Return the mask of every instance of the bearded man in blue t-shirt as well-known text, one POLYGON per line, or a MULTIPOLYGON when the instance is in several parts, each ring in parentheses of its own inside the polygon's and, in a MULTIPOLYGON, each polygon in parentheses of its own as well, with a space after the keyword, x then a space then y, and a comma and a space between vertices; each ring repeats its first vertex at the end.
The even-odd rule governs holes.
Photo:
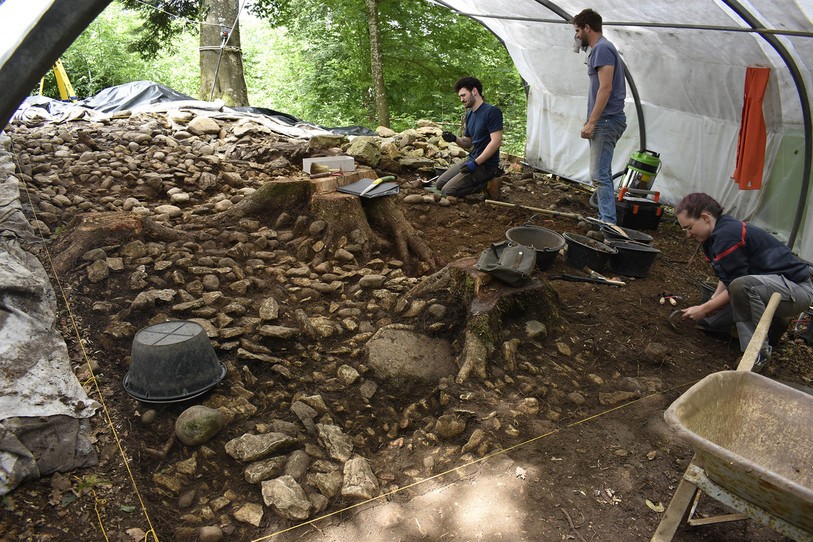
POLYGON ((581 130, 581 137, 590 140, 590 177, 596 188, 600 220, 616 224, 615 192, 612 177, 612 160, 616 143, 626 128, 626 118, 624 112, 624 104, 626 93, 623 63, 614 45, 602 35, 602 17, 592 9, 585 9, 574 17, 573 22, 577 40, 583 48, 591 47, 587 62, 590 87, 588 98, 588 118, 581 130))
MULTIPOLYGON (((503 133, 503 116, 499 108, 484 101, 482 93, 482 83, 475 77, 464 77, 455 82, 455 89, 466 110, 463 136, 459 137, 448 131, 443 131, 442 138, 448 142, 454 142, 462 148, 471 150, 467 158, 451 167, 438 178, 434 186, 444 195, 463 196, 483 190, 491 179, 499 172, 499 154, 503 133)), ((497 200, 499 185, 494 185, 488 196, 497 200)))

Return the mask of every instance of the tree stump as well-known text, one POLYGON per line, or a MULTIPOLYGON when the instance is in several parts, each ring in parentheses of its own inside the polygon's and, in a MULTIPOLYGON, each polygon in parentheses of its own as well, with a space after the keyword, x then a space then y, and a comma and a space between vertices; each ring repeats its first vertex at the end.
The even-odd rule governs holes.
POLYGON ((327 227, 322 240, 326 248, 315 255, 313 263, 318 264, 326 260, 331 248, 342 248, 347 243, 347 239, 351 239, 362 247, 362 256, 365 261, 370 259, 373 248, 382 248, 389 244, 374 232, 368 221, 359 198, 351 195, 337 192, 330 192, 313 196, 310 202, 312 215, 316 218, 326 222, 327 227))
MULTIPOLYGON (((537 319, 553 326, 559 321, 558 294, 548 283, 535 278, 522 287, 512 287, 476 269, 477 258, 465 258, 451 263, 422 281, 406 294, 400 304, 405 307, 414 298, 444 296, 450 304, 459 303, 465 306, 466 319, 464 329, 464 345, 458 357, 459 371, 456 378, 458 385, 473 376, 482 379, 486 378, 489 358, 496 352, 504 318, 508 316, 520 314, 527 318, 537 319)), ((506 360, 507 369, 514 360, 506 360)), ((512 344, 514 351, 517 346, 512 344)), ((506 351, 504 345, 501 350, 506 351)))
POLYGON ((183 233, 158 224, 146 217, 126 212, 106 212, 81 215, 74 218, 67 224, 65 235, 59 237, 52 250, 56 255, 53 260, 54 269, 59 276, 70 271, 81 256, 91 249, 113 244, 121 244, 134 240, 144 238, 169 242, 180 239, 183 233))
POLYGON ((312 262, 318 264, 349 242, 355 245, 361 245, 361 253, 357 255, 365 261, 369 260, 374 250, 389 250, 393 245, 407 273, 424 273, 437 268, 437 263, 431 250, 418 234, 403 212, 400 199, 393 196, 373 198, 361 198, 354 195, 337 192, 327 183, 357 180, 363 175, 378 177, 373 170, 361 170, 355 174, 338 180, 327 179, 292 179, 271 181, 264 184, 256 191, 226 211, 207 217, 205 221, 207 225, 217 227, 236 222, 245 217, 251 217, 272 220, 284 212, 288 214, 307 213, 315 220, 323 220, 327 225, 322 241, 314 255, 312 262))

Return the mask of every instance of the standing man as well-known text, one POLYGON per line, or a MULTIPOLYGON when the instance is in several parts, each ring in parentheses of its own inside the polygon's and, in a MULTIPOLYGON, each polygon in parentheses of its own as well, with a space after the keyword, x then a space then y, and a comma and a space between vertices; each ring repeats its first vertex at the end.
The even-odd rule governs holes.
POLYGON ((581 137, 590 140, 590 158, 589 173, 592 181, 597 189, 599 219, 609 223, 616 224, 615 192, 612 177, 612 162, 615 145, 626 128, 626 118, 624 112, 624 104, 626 93, 623 63, 614 45, 602 35, 602 17, 592 9, 585 9, 574 17, 575 38, 581 42, 582 47, 592 47, 587 61, 590 84, 587 121, 581 129, 581 137))
MULTIPOLYGON (((471 149, 468 157, 450 168, 438 178, 435 185, 443 195, 462 196, 481 191, 497 173, 499 166, 499 152, 502 141, 503 129, 503 117, 500 109, 484 101, 482 94, 482 83, 475 77, 464 77, 455 82, 455 89, 466 110, 464 132, 461 138, 448 131, 443 131, 442 138, 448 142, 454 142, 464 149, 471 149)), ((489 197, 496 200, 500 191, 496 182, 489 185, 489 197)))

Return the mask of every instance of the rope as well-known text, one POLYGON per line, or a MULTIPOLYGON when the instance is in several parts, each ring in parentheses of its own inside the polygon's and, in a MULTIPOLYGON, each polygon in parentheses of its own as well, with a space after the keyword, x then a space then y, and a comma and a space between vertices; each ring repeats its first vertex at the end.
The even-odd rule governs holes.
POLYGON ((215 88, 217 81, 220 66, 224 49, 225 49, 229 42, 234 29, 239 21, 239 17, 245 5, 246 0, 242 0, 238 10, 237 14, 233 23, 225 37, 225 39, 221 40, 220 50, 214 75, 209 98, 210 103, 212 101, 215 88))
POLYGON ((562 427, 534 437, 517 444, 434 475, 360 502, 321 516, 272 533, 263 537, 252 540, 251 542, 260 542, 300 528, 359 507, 372 502, 383 499, 406 490, 436 479, 451 473, 456 472, 514 450, 518 449, 567 429, 575 427, 611 413, 628 407, 640 401, 695 384, 698 380, 682 383, 672 387, 628 402, 576 421, 562 427))
MULTIPOLYGON (((124 465, 126 469, 142 511, 150 528, 144 540, 151 534, 155 542, 159 540, 151 521, 144 502, 131 469, 127 458, 100 389, 98 381, 95 375, 83 341, 74 317, 71 305, 54 268, 53 262, 45 240, 38 227, 38 234, 48 262, 53 280, 57 286, 65 305, 74 334, 81 351, 82 356, 92 377, 88 381, 92 381, 100 404, 104 413, 109 428, 114 438, 124 465)), ((39 221, 27 182, 21 179, 34 219, 39 221)), ((107 539, 104 524, 98 508, 99 500, 94 492, 95 506, 98 523, 106 541, 107 539)), ((15 165, 18 171, 22 171, 16 159, 14 139, 9 133, 15 165)))

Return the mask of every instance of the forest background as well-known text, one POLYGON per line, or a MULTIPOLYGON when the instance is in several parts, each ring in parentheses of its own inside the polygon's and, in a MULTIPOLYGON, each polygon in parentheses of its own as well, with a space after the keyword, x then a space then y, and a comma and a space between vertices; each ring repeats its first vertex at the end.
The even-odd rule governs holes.
MULTIPOLYGON (((502 43, 479 22, 424 0, 299 0, 289 3, 265 0, 241 9, 236 0, 216 0, 239 13, 239 45, 249 105, 273 109, 327 127, 362 125, 374 129, 381 123, 376 108, 375 63, 371 62, 371 43, 378 40, 384 88, 379 91, 389 109, 385 124, 397 131, 413 127, 418 119, 430 119, 456 132, 463 110, 452 85, 460 76, 473 75, 482 80, 487 101, 502 108, 505 121, 504 151, 524 156, 526 116, 526 97, 523 83, 502 43), (380 36, 371 40, 371 3, 380 36)), ((218 51, 218 33, 206 35, 206 11, 212 9, 212 1, 172 0, 116 0, 98 17, 61 57, 78 98, 91 97, 103 89, 133 81, 148 80, 160 83, 185 94, 208 100, 200 71, 207 69, 200 48, 218 51)), ((44 95, 59 96, 52 72, 45 77, 44 95)))

